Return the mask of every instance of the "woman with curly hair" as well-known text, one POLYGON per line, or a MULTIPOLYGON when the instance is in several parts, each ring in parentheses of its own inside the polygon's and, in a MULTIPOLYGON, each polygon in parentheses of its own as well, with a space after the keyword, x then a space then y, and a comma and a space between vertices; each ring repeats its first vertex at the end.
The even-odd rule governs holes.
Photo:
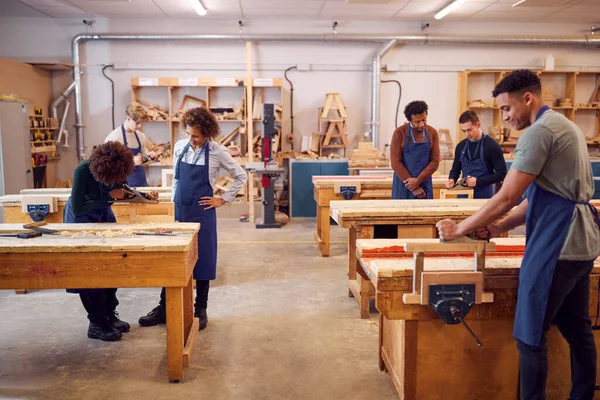
MULTIPOLYGON (((96 147, 88 160, 84 160, 75 168, 71 195, 65 207, 63 214, 63 223, 101 223, 105 222, 114 223, 116 219, 110 206, 115 200, 123 199, 129 192, 121 186, 134 169, 133 159, 128 148, 120 143, 111 141, 96 147)), ((117 289, 68 289, 69 293, 78 293, 89 318, 88 338, 112 341, 119 340, 123 332, 129 331, 131 325, 119 319, 116 310, 118 303, 116 295, 117 289)), ((145 196, 154 200, 158 198, 158 193, 150 192, 145 196)))
POLYGON ((142 124, 148 120, 148 115, 145 109, 139 103, 135 102, 130 104, 126 107, 126 118, 122 125, 113 131, 106 137, 105 142, 114 141, 121 143, 132 153, 135 167, 132 172, 128 175, 127 184, 132 187, 148 187, 145 169, 142 165, 145 159, 154 159, 158 158, 155 152, 147 152, 146 137, 144 133, 140 131, 142 124))
MULTIPOLYGON (((193 276, 196 281, 195 317, 200 318, 200 331, 207 327, 207 316, 206 312, 210 279, 214 280, 216 276, 217 248, 216 208, 234 200, 236 195, 243 187, 248 179, 246 173, 228 153, 227 149, 214 141, 221 131, 213 114, 207 108, 194 108, 186 111, 181 120, 181 126, 188 135, 188 139, 178 141, 174 147, 174 177, 172 186, 172 198, 175 204, 175 219, 180 222, 199 222, 201 226, 198 236, 198 257, 193 276), (214 196, 213 187, 220 174, 220 169, 226 170, 234 179, 231 188, 220 197, 214 196)), ((146 316, 139 318, 140 326, 151 326, 166 322, 165 297, 165 288, 161 292, 159 305, 146 316)))

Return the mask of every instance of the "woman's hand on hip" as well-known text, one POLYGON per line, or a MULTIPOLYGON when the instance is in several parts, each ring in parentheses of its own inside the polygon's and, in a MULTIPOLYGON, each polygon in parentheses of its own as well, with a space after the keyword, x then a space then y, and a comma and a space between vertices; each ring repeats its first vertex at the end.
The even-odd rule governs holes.
POLYGON ((226 203, 226 201, 220 197, 216 197, 216 196, 211 197, 205 196, 207 197, 202 197, 198 204, 202 206, 209 206, 204 208, 207 210, 213 208, 218 208, 222 206, 226 203))

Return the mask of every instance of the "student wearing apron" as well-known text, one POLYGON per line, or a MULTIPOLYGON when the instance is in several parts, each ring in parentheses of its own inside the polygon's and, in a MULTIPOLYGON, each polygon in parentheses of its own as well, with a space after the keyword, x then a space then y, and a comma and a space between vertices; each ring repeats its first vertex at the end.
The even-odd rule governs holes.
POLYGON ((461 130, 467 137, 456 146, 454 163, 445 187, 449 189, 453 187, 461 174, 466 180, 467 187, 474 189, 474 198, 479 199, 491 198, 495 192, 494 185, 502 182, 506 174, 506 165, 503 152, 499 144, 481 131, 481 124, 476 113, 470 110, 464 112, 459 119, 461 130))
MULTIPOLYGON (((196 284, 195 317, 200 319, 200 330, 206 328, 208 320, 206 313, 210 280, 216 279, 217 253, 217 235, 216 208, 234 200, 236 195, 245 184, 247 179, 246 173, 229 154, 226 148, 212 141, 220 132, 218 123, 212 113, 204 108, 194 108, 185 112, 181 124, 190 138, 178 141, 174 148, 174 176, 172 194, 175 205, 175 220, 181 222, 198 222, 201 226, 198 235, 198 257, 193 274, 196 284), (213 186, 222 168, 235 178, 231 188, 220 196, 214 196, 213 186)), ((138 323, 142 326, 151 326, 166 322, 165 289, 161 291, 159 304, 147 315, 140 318, 138 323)))
MULTIPOLYGON (((117 199, 123 199, 126 194, 124 189, 119 188, 119 183, 123 183, 133 169, 133 162, 129 149, 117 142, 107 142, 95 148, 89 159, 83 161, 75 168, 72 191, 63 212, 63 223, 115 223, 116 221, 110 205, 117 199)), ((87 334, 89 338, 111 341, 119 340, 124 332, 129 332, 130 324, 119 319, 116 308, 119 303, 116 296, 117 288, 100 288, 98 289, 68 289, 68 293, 78 293, 84 307, 88 314, 89 325, 87 334)), ((155 191, 146 195, 150 198, 155 199, 159 196, 155 191)))
POLYGON ((120 127, 114 130, 106 137, 105 142, 112 141, 116 141, 125 145, 130 151, 133 156, 135 166, 132 174, 127 177, 127 184, 131 187, 148 187, 145 170, 142 164, 145 157, 156 160, 157 156, 155 152, 146 153, 146 136, 139 130, 144 122, 148 120, 148 116, 146 112, 139 103, 132 103, 127 106, 126 111, 126 119, 120 127))
POLYGON ((391 162, 394 173, 392 191, 392 199, 433 199, 432 175, 439 166, 440 153, 438 133, 434 128, 426 124, 428 112, 428 105, 422 101, 414 101, 407 105, 404 112, 408 122, 397 129, 392 136, 390 151, 391 162))
POLYGON ((571 348, 571 400, 590 400, 594 398, 596 379, 596 350, 589 312, 590 272, 600 251, 600 219, 597 211, 589 202, 594 191, 591 165, 584 135, 576 125, 561 114, 553 111, 542 102, 540 78, 532 71, 519 70, 506 76, 496 87, 493 94, 505 120, 518 130, 528 128, 520 138, 515 151, 515 160, 499 192, 474 215, 457 224, 450 220, 439 221, 437 225, 441 239, 451 240, 474 231, 481 237, 497 237, 502 233, 525 223, 527 232, 526 247, 520 270, 517 308, 513 332, 519 353, 521 398, 525 400, 544 399, 548 372, 548 361, 546 335, 551 323, 556 325, 571 348), (526 199, 509 215, 497 221, 516 205, 525 192, 526 199))

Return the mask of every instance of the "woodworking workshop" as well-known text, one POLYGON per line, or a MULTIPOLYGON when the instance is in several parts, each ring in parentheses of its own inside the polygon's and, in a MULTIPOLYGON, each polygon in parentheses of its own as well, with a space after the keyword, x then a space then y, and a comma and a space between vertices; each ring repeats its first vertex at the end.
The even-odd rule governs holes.
POLYGON ((600 0, 0 0, 0 211, 0 400, 142 400, 195 398, 221 400, 600 400, 600 68, 600 0))

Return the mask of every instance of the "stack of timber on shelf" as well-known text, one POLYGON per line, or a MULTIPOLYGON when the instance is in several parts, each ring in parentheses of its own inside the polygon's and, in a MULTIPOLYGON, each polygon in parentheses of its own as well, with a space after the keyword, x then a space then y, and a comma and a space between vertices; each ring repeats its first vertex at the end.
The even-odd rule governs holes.
MULTIPOLYGON (((598 112, 600 100, 600 71, 558 71, 536 70, 542 82, 542 96, 545 104, 562 113, 570 120, 576 123, 584 132, 588 146, 593 146, 595 152, 600 144, 600 112, 598 112)), ((515 146, 522 131, 505 131, 510 128, 505 124, 502 118, 502 112, 498 107, 491 95, 493 88, 501 79, 512 71, 508 70, 471 70, 459 72, 458 109, 458 115, 467 110, 471 109, 477 112, 484 126, 491 126, 490 135, 507 149, 515 146)), ((458 129, 457 141, 464 139, 464 134, 458 129)))
POLYGON ((454 159, 454 147, 451 135, 449 129, 439 129, 438 134, 439 132, 439 143, 441 146, 445 146, 445 148, 441 148, 441 154, 443 158, 448 159, 454 159))
MULTIPOLYGON (((195 107, 206 107, 214 113, 223 133, 215 140, 224 145, 240 165, 244 166, 250 155, 255 161, 260 160, 261 148, 262 115, 263 103, 275 104, 276 114, 276 122, 280 123, 283 119, 283 87, 281 78, 255 78, 250 81, 240 78, 147 78, 137 77, 131 79, 131 101, 145 105, 151 115, 151 122, 166 122, 168 126, 168 138, 159 139, 162 143, 156 145, 164 148, 161 162, 153 165, 159 167, 172 167, 173 160, 170 153, 174 143, 186 136, 180 126, 181 117, 187 109, 195 107), (251 85, 255 95, 253 99, 254 111, 251 116, 247 115, 248 106, 246 94, 251 85), (249 130, 248 123, 252 123, 254 135, 252 148, 248 149, 247 133, 249 130)), ((284 134, 279 126, 279 133, 275 138, 273 145, 274 154, 273 158, 282 166, 284 158, 292 158, 288 153, 286 157, 283 140, 284 134)), ((260 197, 259 189, 254 189, 254 197, 260 197)), ((248 190, 244 188, 243 192, 248 197, 248 190)), ((160 136, 152 135, 155 140, 160 136)))
POLYGON ((390 166, 389 160, 381 152, 374 148, 372 142, 359 142, 357 148, 350 153, 349 162, 349 168, 389 168, 390 166))
POLYGON ((165 143, 154 144, 148 137, 146 141, 146 146, 149 152, 155 151, 160 160, 160 164, 169 166, 172 165, 172 161, 171 146, 169 142, 165 143))
POLYGON ((332 150, 335 154, 339 149, 343 149, 343 156, 346 157, 347 148, 349 143, 346 132, 346 121, 347 117, 346 110, 339 93, 327 93, 323 107, 318 109, 318 133, 321 137, 319 145, 319 156, 323 158, 325 150, 332 150))

